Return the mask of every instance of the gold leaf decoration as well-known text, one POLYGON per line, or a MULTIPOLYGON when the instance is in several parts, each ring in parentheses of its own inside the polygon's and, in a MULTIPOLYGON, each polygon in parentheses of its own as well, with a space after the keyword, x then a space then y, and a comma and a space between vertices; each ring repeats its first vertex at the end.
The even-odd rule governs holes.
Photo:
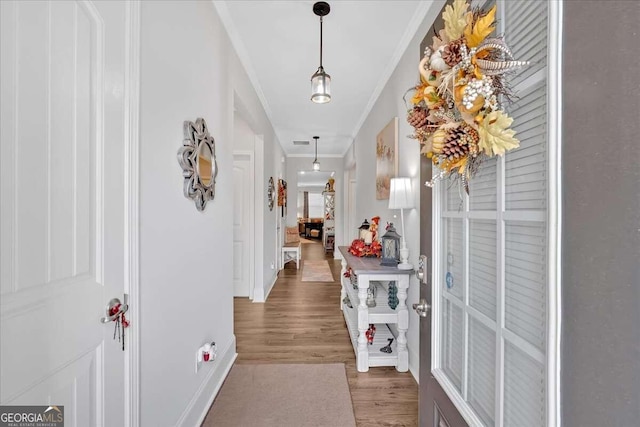
POLYGON ((453 5, 447 5, 442 15, 445 25, 444 29, 446 34, 449 38, 449 40, 455 40, 461 37, 467 24, 466 18, 468 6, 467 2, 464 0, 455 0, 453 5))
POLYGON ((495 4, 489 11, 489 12, 480 18, 474 23, 473 20, 472 14, 467 14, 467 24, 464 30, 464 34, 467 46, 470 48, 478 47, 494 30, 495 16, 497 7, 495 4))
POLYGON ((498 155, 502 156, 506 151, 519 147, 519 142, 514 136, 516 132, 508 127, 514 122, 508 115, 499 110, 488 113, 479 124, 478 131, 480 137, 478 145, 488 156, 498 155))

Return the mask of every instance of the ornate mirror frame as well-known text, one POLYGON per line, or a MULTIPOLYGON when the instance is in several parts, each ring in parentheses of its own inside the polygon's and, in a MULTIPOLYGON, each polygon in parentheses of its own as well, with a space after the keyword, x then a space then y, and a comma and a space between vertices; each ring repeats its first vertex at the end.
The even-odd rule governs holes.
POLYGON ((275 187, 273 177, 270 177, 270 178, 268 182, 267 194, 268 204, 269 210, 272 211, 274 207, 275 199, 275 187))
POLYGON ((183 174, 184 180, 183 185, 184 197, 194 200, 196 207, 198 211, 203 211, 206 205, 207 201, 214 199, 215 193, 215 183, 218 170, 215 152, 215 142, 213 137, 209 133, 207 125, 203 118, 197 118, 195 122, 187 121, 184 122, 184 137, 183 144, 178 153, 178 161, 183 170, 183 174), (201 169, 206 165, 204 171, 208 174, 203 177, 201 169))

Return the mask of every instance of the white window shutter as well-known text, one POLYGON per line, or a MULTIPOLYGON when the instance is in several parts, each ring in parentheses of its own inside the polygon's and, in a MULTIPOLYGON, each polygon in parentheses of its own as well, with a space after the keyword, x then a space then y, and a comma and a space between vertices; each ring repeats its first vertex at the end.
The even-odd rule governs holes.
POLYGON ((504 393, 505 397, 503 426, 545 426, 545 369, 544 364, 537 361, 515 346, 507 342, 505 346, 505 352, 504 393))
POLYGON ((496 356, 496 339, 495 330, 488 328, 472 317, 470 320, 469 333, 469 343, 470 347, 469 360, 469 374, 468 401, 471 406, 487 426, 495 426, 495 398, 496 356))
POLYGON ((469 285, 469 305, 488 317, 495 322, 497 311, 497 270, 496 266, 497 256, 497 249, 496 245, 497 237, 496 221, 470 220, 470 231, 469 248, 470 252, 469 285))

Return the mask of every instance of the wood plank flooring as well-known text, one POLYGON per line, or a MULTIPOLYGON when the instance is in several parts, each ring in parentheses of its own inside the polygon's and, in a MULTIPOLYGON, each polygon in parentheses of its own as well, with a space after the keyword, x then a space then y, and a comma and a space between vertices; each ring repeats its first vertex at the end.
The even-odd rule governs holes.
MULTIPOLYGON (((392 367, 373 367, 366 373, 358 373, 355 364, 355 357, 343 317, 339 307, 340 282, 301 282, 302 267, 297 271, 294 263, 288 263, 281 273, 265 304, 254 304, 246 298, 236 298, 234 302, 235 307, 234 320, 238 357, 236 363, 345 363, 353 405, 358 426, 418 426, 418 386, 410 373, 399 373, 392 367)), ((339 279, 341 262, 325 255, 321 244, 302 244, 302 258, 310 260, 328 259, 335 279, 339 279)))

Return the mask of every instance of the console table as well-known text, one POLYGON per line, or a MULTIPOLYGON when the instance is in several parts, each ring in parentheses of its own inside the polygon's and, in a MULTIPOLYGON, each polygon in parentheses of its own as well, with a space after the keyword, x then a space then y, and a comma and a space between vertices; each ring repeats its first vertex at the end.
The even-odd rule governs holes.
POLYGON ((341 276, 341 292, 340 303, 356 357, 357 371, 362 372, 368 371, 369 367, 384 366, 395 366, 398 372, 405 372, 409 369, 406 333, 409 325, 408 309, 406 305, 407 291, 413 270, 400 270, 395 267, 380 266, 380 258, 366 258, 356 257, 349 253, 345 245, 338 247, 343 257, 341 276), (399 303, 394 310, 388 304, 388 293, 383 286, 377 284, 376 306, 371 308, 366 305, 367 291, 371 283, 380 281, 395 281, 398 291, 397 295, 399 303), (368 344, 366 333, 370 324, 375 324, 376 328, 373 344, 368 344), (357 291, 352 285, 350 279, 343 276, 349 266, 357 278, 357 291), (384 353, 379 350, 388 344, 388 338, 394 338, 391 354, 384 353), (398 336, 394 337, 389 329, 388 324, 397 324, 398 336), (346 295, 350 298, 352 308, 342 302, 346 295))

